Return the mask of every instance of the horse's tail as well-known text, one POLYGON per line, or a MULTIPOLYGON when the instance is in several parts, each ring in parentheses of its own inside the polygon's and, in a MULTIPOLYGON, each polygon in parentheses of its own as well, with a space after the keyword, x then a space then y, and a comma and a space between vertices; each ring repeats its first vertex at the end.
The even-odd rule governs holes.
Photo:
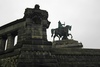
POLYGON ((56 29, 51 29, 51 37, 53 37, 54 31, 56 29))

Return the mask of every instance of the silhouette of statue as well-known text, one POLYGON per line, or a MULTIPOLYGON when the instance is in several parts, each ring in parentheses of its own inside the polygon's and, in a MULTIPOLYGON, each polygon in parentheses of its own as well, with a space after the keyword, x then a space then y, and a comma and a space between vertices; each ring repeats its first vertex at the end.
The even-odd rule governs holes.
POLYGON ((62 22, 59 21, 58 24, 58 28, 54 29, 51 29, 51 35, 52 33, 51 37, 53 37, 53 41, 57 35, 58 39, 59 37, 59 41, 62 36, 62 39, 69 39, 67 38, 70 34, 72 39, 74 37, 69 33, 69 29, 71 32, 71 26, 70 25, 66 25, 65 27, 61 25, 65 25, 60 23, 62 22))

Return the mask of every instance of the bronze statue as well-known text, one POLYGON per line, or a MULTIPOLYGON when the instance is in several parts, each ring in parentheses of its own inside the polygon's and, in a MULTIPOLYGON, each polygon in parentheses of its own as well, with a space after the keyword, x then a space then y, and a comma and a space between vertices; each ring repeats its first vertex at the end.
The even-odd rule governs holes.
POLYGON ((73 38, 72 34, 69 33, 69 29, 71 32, 71 26, 70 25, 66 25, 65 27, 61 25, 61 22, 59 20, 58 24, 58 28, 54 29, 51 29, 51 35, 52 33, 51 37, 53 37, 53 40, 54 42, 56 35, 59 39, 60 40, 62 36, 62 40, 65 39, 69 39, 67 38, 70 34, 72 39, 73 38))

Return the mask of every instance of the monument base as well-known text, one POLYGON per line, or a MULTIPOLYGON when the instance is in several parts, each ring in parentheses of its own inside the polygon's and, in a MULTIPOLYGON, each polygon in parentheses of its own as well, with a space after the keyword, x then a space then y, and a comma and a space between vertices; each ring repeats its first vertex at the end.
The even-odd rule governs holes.
POLYGON ((52 47, 60 48, 64 47, 62 48, 67 48, 65 47, 70 48, 76 47, 77 48, 82 48, 83 47, 82 43, 79 43, 78 41, 70 39, 65 39, 67 40, 55 41, 54 40, 52 47))

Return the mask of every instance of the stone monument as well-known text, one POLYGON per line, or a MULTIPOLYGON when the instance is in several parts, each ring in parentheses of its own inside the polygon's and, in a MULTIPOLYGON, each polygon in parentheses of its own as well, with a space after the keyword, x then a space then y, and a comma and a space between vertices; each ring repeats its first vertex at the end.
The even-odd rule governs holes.
POLYGON ((65 26, 65 24, 62 24, 59 20, 58 24, 58 28, 54 29, 51 29, 51 35, 52 33, 51 37, 53 37, 53 47, 58 47, 56 48, 60 47, 58 48, 64 47, 68 47, 72 48, 75 47, 73 48, 77 47, 78 48, 83 47, 82 43, 80 43, 77 41, 72 39, 73 38, 72 34, 69 33, 69 29, 71 31, 72 26, 68 25, 65 26), (56 36, 60 39, 58 41, 54 41, 56 36), (71 37, 71 39, 69 39, 68 38, 69 34, 71 37), (63 27, 63 25, 64 25, 64 26, 63 27), (62 39, 61 40, 61 38, 62 38, 62 39))
POLYGON ((72 35, 67 31, 71 30, 71 26, 69 25, 61 24, 61 22, 59 22, 59 25, 57 29, 52 29, 52 36, 57 37, 55 36, 59 37, 59 40, 57 41, 51 42, 47 40, 47 38, 46 29, 49 28, 50 22, 49 20, 48 22, 48 12, 45 10, 41 10, 39 5, 37 3, 34 8, 28 8, 25 10, 24 17, 20 19, 14 21, 0 27, 0 67, 99 67, 100 65, 100 49, 86 49, 82 48, 82 44, 75 40, 69 39, 68 38, 69 35, 72 35), (15 39, 17 36, 17 42, 15 45, 15 39), (61 33, 59 33, 59 31, 63 32, 63 34, 61 33), (56 32, 56 33, 53 32, 57 31, 56 32), (61 38, 62 36, 62 40, 61 38))

